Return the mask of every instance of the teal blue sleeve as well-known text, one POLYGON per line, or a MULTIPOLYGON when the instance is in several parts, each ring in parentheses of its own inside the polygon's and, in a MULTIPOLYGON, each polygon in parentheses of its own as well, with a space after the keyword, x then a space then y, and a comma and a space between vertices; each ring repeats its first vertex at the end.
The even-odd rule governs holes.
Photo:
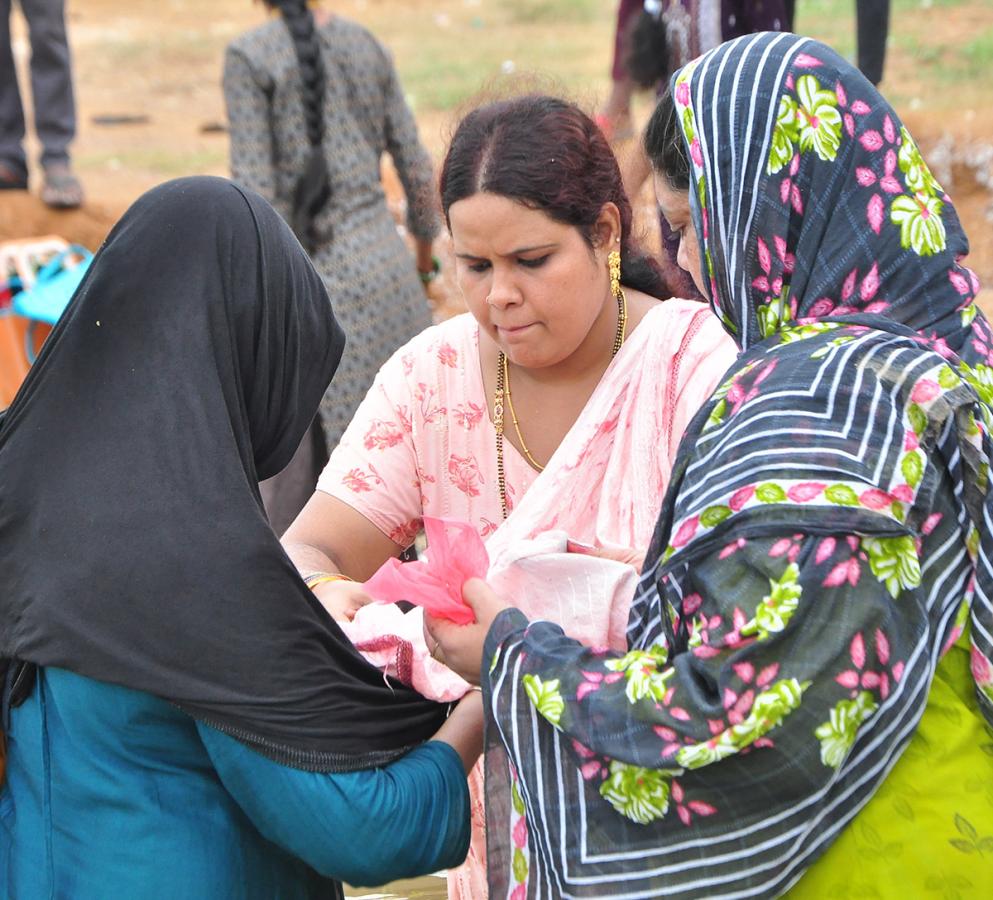
POLYGON ((221 781, 259 831, 268 839, 324 875, 357 886, 380 885, 399 878, 412 877, 460 864, 467 854, 470 834, 468 786, 460 757, 450 745, 432 740, 385 767, 342 774, 313 773, 288 767, 265 758, 238 741, 210 727, 197 722, 200 735, 221 781))

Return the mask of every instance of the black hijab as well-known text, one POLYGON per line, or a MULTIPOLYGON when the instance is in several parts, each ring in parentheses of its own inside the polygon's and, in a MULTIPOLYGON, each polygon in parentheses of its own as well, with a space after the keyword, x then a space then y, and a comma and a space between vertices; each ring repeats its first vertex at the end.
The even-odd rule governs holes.
POLYGON ((162 185, 140 198, 113 229, 0 426, 0 659, 52 666, 158 695, 279 762, 319 771, 345 771, 381 764, 431 736, 446 710, 383 676, 357 653, 298 576, 266 521, 256 484, 289 462, 341 357, 344 341, 321 280, 289 229, 261 198, 218 178, 187 178, 162 185))

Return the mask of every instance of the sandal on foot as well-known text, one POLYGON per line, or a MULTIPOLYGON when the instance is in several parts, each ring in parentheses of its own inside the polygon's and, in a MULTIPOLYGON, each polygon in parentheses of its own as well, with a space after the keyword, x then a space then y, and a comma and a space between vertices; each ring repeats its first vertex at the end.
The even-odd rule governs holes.
POLYGON ((21 173, 4 163, 0 163, 0 190, 26 190, 28 186, 27 178, 26 174, 21 173))
POLYGON ((60 209, 70 209, 79 207, 83 201, 83 190, 80 182, 67 165, 59 165, 46 168, 44 174, 44 182, 41 192, 41 200, 50 207, 60 209))

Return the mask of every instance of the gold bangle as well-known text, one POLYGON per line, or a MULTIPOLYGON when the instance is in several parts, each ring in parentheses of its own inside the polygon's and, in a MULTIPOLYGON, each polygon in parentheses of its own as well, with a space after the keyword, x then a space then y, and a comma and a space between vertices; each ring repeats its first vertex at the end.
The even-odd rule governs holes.
POLYGON ((340 581, 345 581, 352 582, 353 579, 341 573, 317 572, 309 575, 304 578, 305 583, 309 589, 314 589, 318 584, 340 581))

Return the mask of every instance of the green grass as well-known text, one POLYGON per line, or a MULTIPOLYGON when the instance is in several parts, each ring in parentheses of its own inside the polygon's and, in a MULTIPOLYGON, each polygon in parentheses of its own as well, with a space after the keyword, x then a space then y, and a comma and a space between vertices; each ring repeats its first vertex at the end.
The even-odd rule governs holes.
POLYGON ((981 78, 989 82, 993 76, 993 27, 983 32, 978 36, 961 47, 959 63, 964 78, 981 78))
POLYGON ((508 12, 510 21, 514 23, 527 24, 557 25, 570 22, 589 23, 594 21, 602 14, 603 4, 594 0, 505 0, 504 5, 508 12))

